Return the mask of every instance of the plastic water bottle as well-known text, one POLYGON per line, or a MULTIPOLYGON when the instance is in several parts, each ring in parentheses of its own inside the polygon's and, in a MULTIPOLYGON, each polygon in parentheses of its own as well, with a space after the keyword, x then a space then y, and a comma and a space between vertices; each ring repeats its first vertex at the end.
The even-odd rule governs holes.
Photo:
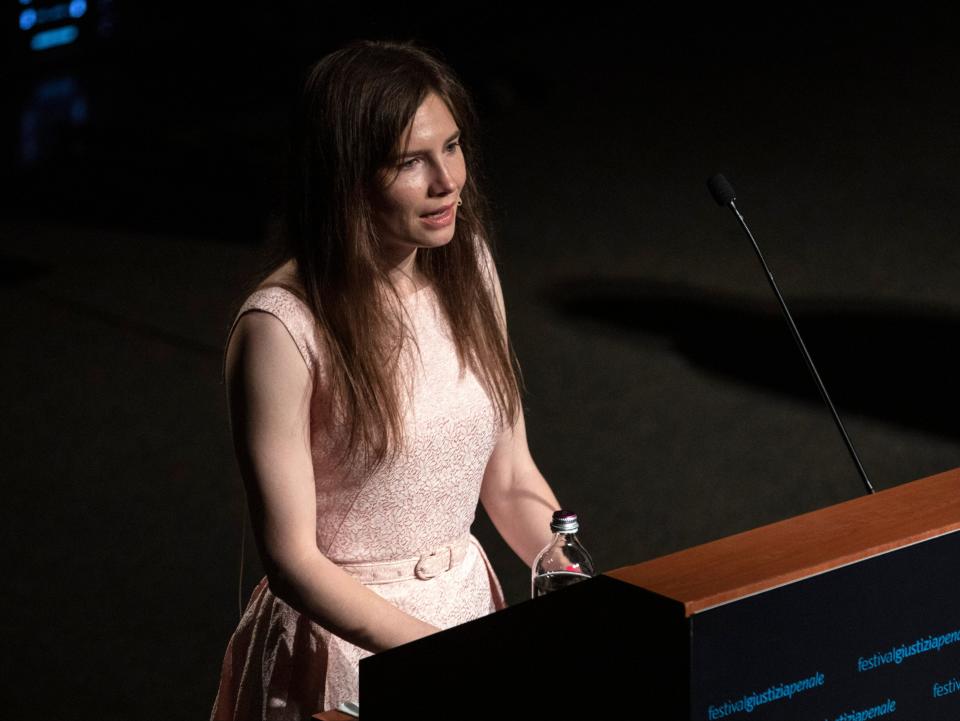
POLYGON ((551 541, 537 556, 532 567, 531 596, 535 598, 558 589, 586 579, 595 575, 594 564, 589 554, 577 538, 579 527, 577 516, 574 512, 561 510, 553 513, 551 528, 555 535, 551 541))

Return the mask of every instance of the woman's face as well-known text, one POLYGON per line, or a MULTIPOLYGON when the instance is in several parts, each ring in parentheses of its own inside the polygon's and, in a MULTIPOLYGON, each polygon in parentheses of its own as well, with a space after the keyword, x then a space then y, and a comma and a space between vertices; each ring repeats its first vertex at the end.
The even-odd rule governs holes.
POLYGON ((405 145, 393 167, 387 168, 384 179, 385 186, 374 200, 374 217, 390 254, 400 261, 418 249, 443 246, 452 239, 455 227, 458 200, 467 176, 465 161, 459 142, 459 129, 446 104, 438 95, 431 92, 419 107, 409 127, 405 145))

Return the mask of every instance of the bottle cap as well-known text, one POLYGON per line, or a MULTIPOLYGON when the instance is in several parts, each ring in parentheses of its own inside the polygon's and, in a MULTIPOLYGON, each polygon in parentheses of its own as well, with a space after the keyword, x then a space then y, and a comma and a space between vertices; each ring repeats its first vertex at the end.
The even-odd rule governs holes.
POLYGON ((564 510, 554 511, 551 526, 551 530, 556 533, 577 533, 579 529, 579 525, 577 515, 575 512, 564 510))

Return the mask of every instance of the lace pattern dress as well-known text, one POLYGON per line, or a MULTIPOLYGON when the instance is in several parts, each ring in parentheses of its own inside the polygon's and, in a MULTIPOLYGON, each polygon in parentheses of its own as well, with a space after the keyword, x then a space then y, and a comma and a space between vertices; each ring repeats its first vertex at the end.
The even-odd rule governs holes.
MULTIPOLYGON (((311 404, 311 442, 316 491, 317 546, 326 556, 399 609, 443 629, 480 617, 505 606, 501 585, 478 540, 469 532, 476 510, 484 471, 498 435, 492 402, 471 370, 461 371, 446 321, 433 290, 427 287, 403 299, 419 351, 405 360, 413 388, 405 414, 406 449, 396 462, 368 475, 334 470, 331 461, 330 420, 324 392, 324 365, 309 308, 292 293, 277 286, 254 291, 236 315, 258 310, 272 314, 282 322, 294 340, 313 378, 314 389, 311 404)), ((256 587, 226 651, 211 719, 301 719, 359 697, 358 664, 368 653, 304 617, 272 593, 265 577, 256 587)))

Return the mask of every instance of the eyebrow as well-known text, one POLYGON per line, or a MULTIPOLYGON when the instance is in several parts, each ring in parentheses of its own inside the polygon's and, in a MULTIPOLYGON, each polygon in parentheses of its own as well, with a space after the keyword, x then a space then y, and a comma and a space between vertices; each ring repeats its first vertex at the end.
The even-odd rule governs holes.
MULTIPOLYGON (((413 150, 405 153, 399 156, 399 159, 404 159, 417 156, 428 151, 422 150, 413 150)), ((462 131, 459 129, 450 136, 445 140, 443 144, 446 145, 456 139, 460 136, 462 131)))

